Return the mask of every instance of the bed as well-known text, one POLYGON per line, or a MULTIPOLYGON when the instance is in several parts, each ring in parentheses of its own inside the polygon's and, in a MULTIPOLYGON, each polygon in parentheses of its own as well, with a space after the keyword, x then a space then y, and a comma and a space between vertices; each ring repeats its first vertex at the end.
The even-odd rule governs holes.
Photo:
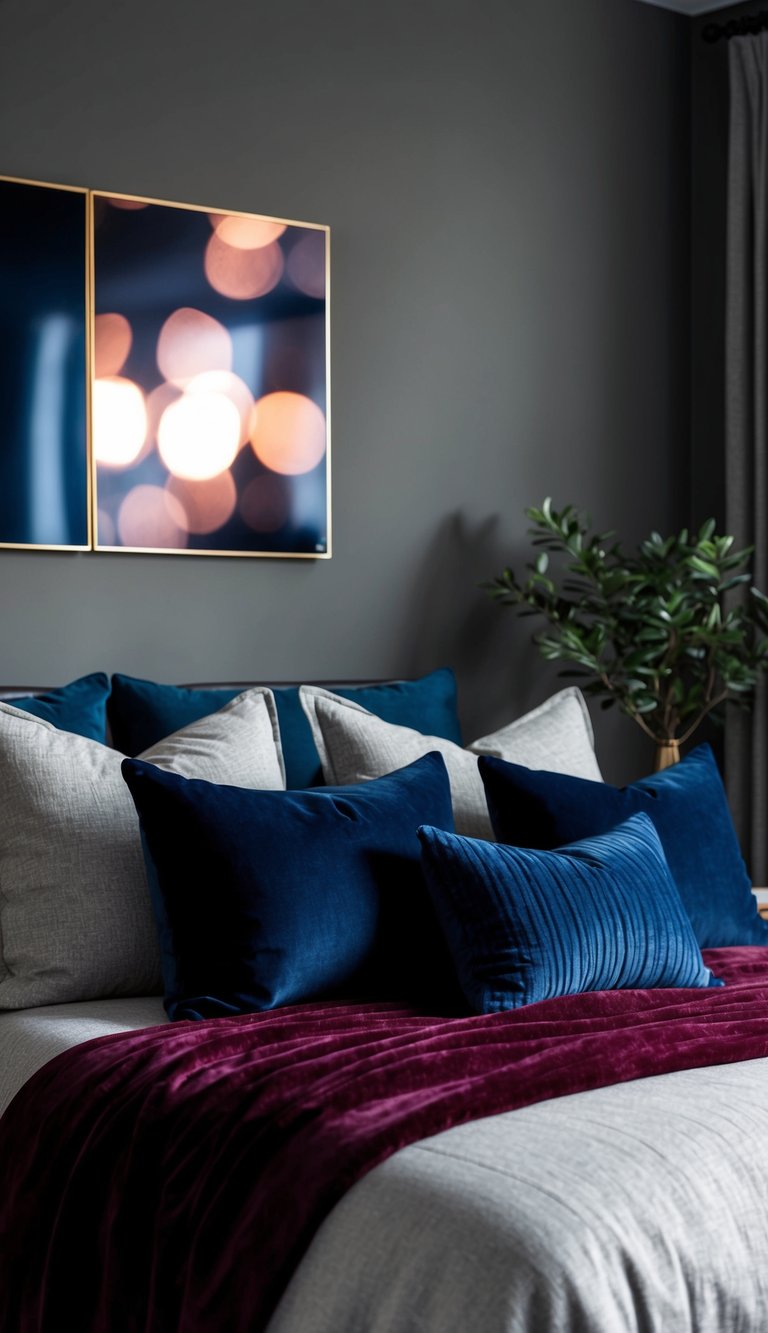
POLYGON ((768 950, 734 944, 702 952, 706 964, 727 983, 722 989, 630 989, 551 998, 511 1013, 449 1014, 392 1000, 295 1002, 263 1012, 168 1023, 160 994, 36 1004, 0 1014, 0 1150, 15 1211, 6 1209, 1 1256, 11 1303, 3 1311, 7 1333, 47 1333, 67 1322, 84 1329, 238 1332, 267 1326, 269 1333, 446 1333, 467 1329, 553 1333, 562 1330, 763 1330, 768 1284, 763 1255, 768 1226, 768 1166, 761 1139, 768 1098, 768 950), (285 1099, 273 1107, 269 1142, 259 1159, 233 1086, 242 1073, 254 1111, 290 1067, 285 1099), (206 1230, 223 1214, 231 1220, 237 1253, 206 1287, 206 1230), (235 1224, 254 1203, 241 1189, 244 1169, 258 1159, 275 1175, 261 1198, 263 1229, 235 1224), (154 1199, 151 1164, 191 1161, 192 1176, 170 1198, 165 1182, 154 1199), (161 1255, 177 1219, 164 1273, 146 1269, 146 1236, 153 1226, 161 1255), (255 1308, 241 1293, 265 1265, 275 1279, 255 1308), (361 1119, 375 1124, 359 1151, 347 1149, 361 1119), (118 1270, 104 1274, 105 1261, 128 1264, 139 1299, 118 1270), (329 1093, 297 1100, 294 1090, 316 1085, 329 1093), (184 1092, 155 1113, 172 1083, 184 1092), (180 1151, 184 1125, 197 1156, 180 1151), (209 1095, 216 1071, 224 1092, 209 1095), (121 1188, 105 1180, 114 1166, 121 1188), (367 1078, 370 1097, 357 1099, 367 1078))

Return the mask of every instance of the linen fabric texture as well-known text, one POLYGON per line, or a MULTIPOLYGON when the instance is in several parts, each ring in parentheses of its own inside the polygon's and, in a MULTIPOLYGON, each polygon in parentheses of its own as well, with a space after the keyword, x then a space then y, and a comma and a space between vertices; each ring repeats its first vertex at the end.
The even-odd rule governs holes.
POLYGON ((22 696, 12 700, 13 706, 45 721, 57 728, 104 743, 106 739, 107 718, 106 707, 110 691, 110 683, 106 674, 97 672, 78 679, 64 686, 33 696, 22 696))
POLYGON ((697 746, 676 765, 623 788, 545 772, 531 772, 520 766, 485 757, 478 762, 495 834, 499 842, 537 848, 551 848, 609 830, 635 813, 646 812, 656 828, 673 877, 701 948, 768 944, 768 924, 761 919, 739 847, 723 783, 710 745, 697 746))
MULTIPOLYGON (((109 705, 109 715, 115 744, 124 754, 135 756, 164 736, 221 708, 244 688, 197 689, 164 684, 117 674, 112 677, 112 694, 109 705)), ((461 744, 461 734, 457 711, 455 677, 450 669, 444 667, 416 680, 395 681, 369 685, 332 687, 340 696, 355 700, 372 713, 386 721, 415 728, 461 744)), ((300 702, 298 687, 270 686, 275 697, 286 769, 286 785, 293 790, 324 783, 320 761, 306 716, 300 702)))
POLYGON ((266 1010, 318 997, 344 995, 400 998, 420 993, 459 1000, 455 979, 422 876, 417 828, 425 818, 452 829, 450 789, 442 756, 432 753, 396 773, 358 787, 287 792, 251 791, 182 778, 142 761, 125 759, 122 770, 139 812, 153 900, 161 941, 166 1010, 172 1019, 195 1019, 266 1010))
POLYGON ((451 784, 456 832, 489 840, 493 835, 477 761, 478 754, 492 755, 533 767, 543 766, 555 772, 575 774, 600 783, 601 777, 594 751, 592 727, 582 694, 575 688, 564 689, 531 712, 495 732, 478 739, 465 749, 436 735, 424 735, 412 728, 384 723, 358 704, 321 688, 304 685, 299 691, 328 784, 356 783, 384 775, 433 750, 443 754, 451 784))
POLYGON ((561 996, 601 990, 721 985, 705 965, 651 819, 638 813, 611 832, 547 852, 507 846, 461 837, 433 828, 420 828, 423 869, 465 995, 475 1013, 494 1013, 561 996))
MULTIPOLYGON (((3 817, 0 827, 0 1009, 24 1008, 107 996, 152 994, 160 989, 159 949, 146 880, 137 816, 119 769, 123 756, 102 744, 55 729, 48 723, 0 701, 0 789, 3 793, 3 817)), ((147 762, 173 772, 236 781, 245 786, 284 787, 277 718, 270 691, 258 689, 242 694, 222 711, 169 737, 144 753, 147 762)))
POLYGON ((0 1286, 0 1328, 114 1333, 117 1328, 227 1333, 273 1329, 269 1315, 314 1233, 318 1242, 357 1193, 368 1195, 361 1226, 383 1237, 384 1250, 370 1273, 360 1267, 360 1247, 348 1249, 334 1285, 355 1304, 349 1323, 317 1303, 290 1330, 387 1330, 580 1333, 624 1329, 763 1333, 766 1284, 747 1283, 747 1306, 738 1280, 765 1236, 767 1167, 749 1131, 761 1127, 766 1089, 767 954, 723 950, 727 987, 713 990, 618 991, 555 999, 519 1011, 447 1020, 390 1004, 320 1004, 167 1029, 157 1027, 102 1037, 46 1063, 6 1111, 0 1143, 0 1239, 6 1278, 0 1286), (485 1117, 486 1129, 512 1109, 522 1125, 550 1115, 562 1097, 560 1179, 540 1170, 536 1136, 518 1137, 518 1162, 545 1202, 551 1228, 541 1233, 513 1174, 498 1184, 511 1150, 501 1151, 500 1172, 485 1168, 482 1190, 470 1199, 445 1153, 445 1130, 485 1117), (395 1235, 386 1236, 375 1212, 374 1167, 415 1143, 440 1166, 424 1192, 411 1171, 401 1174, 395 1235), (454 1278, 464 1265, 488 1292, 504 1259, 508 1285, 499 1317, 441 1320, 446 1258, 454 1278), (644 1109, 654 1082, 667 1090, 687 1090, 694 1150, 682 1140, 680 1119, 668 1116, 682 1162, 654 1142, 644 1109), (408 1275, 427 1278, 402 1323, 380 1275, 405 1240, 408 1275), (717 1065, 728 1088, 712 1104, 707 1081, 669 1073, 717 1065), (608 1125, 599 1089, 618 1081, 633 1081, 608 1125), (659 1274, 677 1276, 683 1303, 675 1309, 659 1286, 659 1274), (583 1141, 585 1123, 613 1149, 604 1161, 583 1141), (437 1219, 464 1223, 447 1250, 437 1219), (622 1278, 615 1304, 600 1301, 617 1267, 622 1278), (750 1065, 756 1072, 751 1100, 738 1095, 750 1065), (723 1250, 739 1259, 735 1274, 721 1269, 723 1250), (649 1195, 637 1220, 637 1186, 649 1195))
MULTIPOLYGON (((560 1097, 466 1123, 400 1149, 345 1194, 317 1232, 269 1324, 267 1333, 414 1333, 414 1311, 418 1311, 418 1333, 651 1333, 759 1333, 764 1329, 767 1294, 764 1241, 768 1228, 768 1160, 751 1149, 751 1128, 761 1131, 768 1092, 768 1059, 683 1070, 560 1097)), ((574 1079, 581 1073, 581 1060, 558 1041, 540 1041, 534 1057, 536 1077, 543 1079, 537 1058, 543 1049, 560 1047, 574 1079)), ((729 983, 723 992, 654 992, 652 1000, 692 996, 699 1005, 734 995, 729 983)), ((617 1050, 603 1053, 603 1069, 616 1068, 623 1058, 617 1050)), ((648 996, 625 991, 617 997, 641 1001, 648 996)), ((646 1045, 655 1050, 658 1028, 646 1045)))

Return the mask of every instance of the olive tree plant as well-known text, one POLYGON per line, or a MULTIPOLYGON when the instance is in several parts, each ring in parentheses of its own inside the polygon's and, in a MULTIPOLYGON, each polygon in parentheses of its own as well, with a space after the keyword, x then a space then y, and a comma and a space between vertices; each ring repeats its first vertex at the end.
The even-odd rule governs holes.
POLYGON ((603 708, 616 705, 657 744, 657 769, 679 759, 679 746, 689 739, 707 716, 720 717, 726 701, 748 707, 758 678, 768 666, 768 598, 752 584, 748 568, 752 549, 735 550, 733 537, 716 535, 714 520, 706 521, 696 534, 685 529, 666 539, 654 531, 633 553, 625 552, 613 533, 592 533, 590 520, 568 504, 558 512, 548 498, 540 508, 527 508, 533 547, 538 549, 520 578, 509 567, 485 586, 494 598, 526 615, 538 615, 548 623, 533 637, 545 659, 570 664, 560 675, 578 678, 585 693, 602 699, 603 708))

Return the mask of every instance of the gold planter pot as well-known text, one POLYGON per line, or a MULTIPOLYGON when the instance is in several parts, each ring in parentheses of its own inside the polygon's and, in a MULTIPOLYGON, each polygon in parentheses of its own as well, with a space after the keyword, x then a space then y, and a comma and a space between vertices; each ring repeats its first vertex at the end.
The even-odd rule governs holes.
POLYGON ((679 741, 675 739, 657 742, 657 746, 653 770, 655 772, 659 772, 664 770, 680 761, 680 750, 679 741))

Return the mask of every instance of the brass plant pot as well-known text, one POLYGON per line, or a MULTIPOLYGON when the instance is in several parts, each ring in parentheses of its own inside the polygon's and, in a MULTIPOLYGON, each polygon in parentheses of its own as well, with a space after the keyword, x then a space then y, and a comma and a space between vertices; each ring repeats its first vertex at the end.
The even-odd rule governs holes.
POLYGON ((655 772, 659 772, 664 770, 680 761, 680 748, 679 741, 674 739, 657 742, 657 746, 653 770, 655 772))

